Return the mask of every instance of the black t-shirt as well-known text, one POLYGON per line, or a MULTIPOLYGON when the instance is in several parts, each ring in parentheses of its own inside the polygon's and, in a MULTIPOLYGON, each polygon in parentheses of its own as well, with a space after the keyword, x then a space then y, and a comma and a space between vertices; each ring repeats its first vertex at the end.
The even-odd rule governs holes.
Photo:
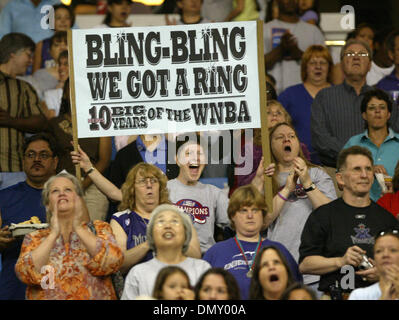
MULTIPOLYGON (((304 227, 301 238, 301 243, 299 251, 300 256, 299 263, 307 256, 322 256, 327 258, 338 257, 342 257, 348 248, 355 245, 365 250, 368 257, 373 257, 374 236, 383 229, 391 227, 399 227, 399 222, 387 211, 372 201, 369 206, 363 208, 353 207, 345 203, 341 197, 313 211, 309 217, 304 227)), ((320 279, 319 290, 326 292, 329 286, 336 283, 340 284, 342 277, 349 273, 338 270, 333 272, 322 275, 320 279)), ((370 283, 362 280, 360 276, 355 276, 355 288, 368 286, 370 283)))

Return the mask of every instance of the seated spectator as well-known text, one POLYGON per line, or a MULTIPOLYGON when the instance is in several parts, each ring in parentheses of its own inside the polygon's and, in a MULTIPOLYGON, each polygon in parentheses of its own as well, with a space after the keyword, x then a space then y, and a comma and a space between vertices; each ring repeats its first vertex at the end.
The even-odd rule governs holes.
POLYGON ((342 198, 337 199, 325 205, 319 207, 311 213, 305 224, 301 237, 299 265, 301 273, 321 275, 318 291, 325 292, 321 299, 333 300, 347 299, 350 292, 355 288, 368 286, 379 278, 375 267, 371 267, 366 270, 362 270, 358 268, 363 260, 363 255, 373 258, 374 236, 382 229, 391 227, 398 228, 399 222, 388 212, 370 200, 369 194, 373 181, 373 159, 369 149, 357 146, 353 146, 340 152, 337 163, 337 180, 343 188, 342 198), (356 270, 354 282, 354 286, 346 286, 347 282, 342 280, 348 273, 348 268, 352 268, 352 272, 356 270), (345 266, 346 270, 341 268, 345 266))
MULTIPOLYGON (((131 169, 127 177, 126 181, 122 186, 122 200, 118 209, 121 211, 113 214, 110 224, 112 228, 119 246, 122 248, 125 257, 124 262, 121 268, 121 273, 126 273, 136 264, 148 261, 154 257, 153 253, 146 238, 147 227, 151 213, 158 205, 170 203, 168 195, 167 182, 167 178, 158 168, 153 165, 141 162, 131 169)), ((196 258, 201 258, 199 242, 196 231, 193 227, 192 234, 192 239, 186 255, 196 258)))
MULTIPOLYGON (((374 41, 375 31, 373 27, 369 24, 365 23, 360 23, 356 28, 349 36, 347 40, 354 38, 354 39, 363 41, 367 43, 371 50, 375 49, 374 48, 374 41)), ((334 85, 342 84, 344 80, 345 76, 342 70, 341 62, 336 63, 332 69, 331 80, 334 85)), ((378 65, 373 61, 375 60, 378 62, 379 59, 373 54, 373 59, 371 63, 373 69, 379 69, 378 65)), ((368 80, 367 82, 370 86, 374 84, 370 84, 368 80)), ((369 77, 369 75, 366 76, 369 77)))
POLYGON ((130 27, 131 25, 127 23, 127 19, 128 19, 131 12, 131 0, 107 0, 107 9, 105 18, 102 24, 94 27, 95 28, 102 28, 125 27, 130 27))
MULTIPOLYGON (((374 89, 366 84, 366 76, 369 69, 372 58, 372 54, 371 50, 365 42, 351 38, 342 49, 341 54, 342 68, 345 75, 345 79, 344 83, 321 90, 314 99, 311 110, 311 135, 313 148, 317 151, 322 164, 335 182, 336 160, 339 152, 350 137, 361 133, 364 129, 364 120, 359 112, 361 103, 366 92, 374 89)), ((399 127, 399 112, 394 108, 391 115, 392 129, 396 131, 399 127)), ((340 192, 337 184, 336 186, 337 195, 340 192)))
POLYGON ((161 300, 194 300, 194 293, 192 289, 191 290, 190 280, 186 272, 181 268, 177 266, 167 266, 160 270, 155 281, 153 292, 152 296, 156 299, 161 300))
MULTIPOLYGON (((395 166, 399 157, 399 135, 390 128, 389 123, 392 111, 392 103, 388 95, 382 90, 377 89, 365 93, 361 106, 360 112, 366 123, 366 129, 363 133, 351 137, 344 146, 343 149, 357 145, 367 148, 372 153, 374 164, 374 173, 392 177, 394 173, 395 166)), ((370 191, 370 199, 376 202, 387 190, 383 189, 376 178, 370 191)))
POLYGON ((1 146, 0 161, 0 190, 24 180, 26 177, 23 171, 23 155, 21 151, 21 146, 23 145, 25 133, 32 133, 39 132, 45 124, 46 120, 37 95, 34 89, 26 82, 16 79, 16 77, 25 74, 27 69, 32 64, 32 56, 35 46, 34 42, 27 35, 16 33, 11 33, 4 36, 0 41, 0 97, 4 97, 1 102, 0 113, 0 142, 1 146), (6 106, 4 104, 4 99, 7 99, 6 106))
POLYGON ((283 253, 278 247, 272 246, 266 246, 261 249, 255 260, 254 265, 253 277, 251 279, 250 294, 249 296, 251 300, 280 300, 283 293, 287 288, 289 286, 295 281, 289 263, 283 253))
POLYGON ((157 207, 152 213, 147 229, 147 240, 150 247, 155 253, 155 257, 147 262, 141 263, 133 267, 129 272, 126 278, 122 297, 121 300, 134 300, 136 297, 145 295, 151 296, 153 292, 156 278, 161 269, 169 265, 174 265, 183 269, 188 275, 190 279, 190 285, 193 287, 200 277, 211 266, 206 261, 187 257, 186 254, 192 235, 192 225, 191 220, 182 210, 172 205, 164 204, 157 207))
POLYGON ((312 45, 306 49, 302 57, 301 66, 301 73, 302 83, 288 88, 279 95, 278 99, 290 115, 292 119, 292 123, 298 133, 298 137, 301 142, 305 144, 311 155, 311 161, 316 164, 320 163, 317 153, 313 148, 311 142, 311 133, 310 124, 311 106, 315 97, 320 90, 331 86, 331 72, 333 65, 332 57, 326 47, 319 45, 312 45))
MULTIPOLYGON (((48 125, 44 130, 56 137, 59 151, 59 161, 57 171, 65 170, 70 173, 75 174, 76 169, 70 158, 70 153, 73 149, 71 142, 73 140, 71 110, 70 99, 69 80, 67 80, 64 87, 62 103, 61 104, 59 115, 49 120, 48 125)), ((92 162, 98 171, 104 172, 110 163, 111 153, 111 137, 101 137, 99 138, 81 138, 77 140, 79 144, 90 156, 92 162)), ((88 176, 81 175, 85 177, 82 183, 84 193, 84 197, 92 220, 100 220, 105 221, 108 205, 108 199, 98 189, 88 176)))
MULTIPOLYGON (((59 83, 60 78, 59 77, 58 65, 54 65, 54 66, 43 68, 36 71, 32 76, 28 76, 20 77, 20 79, 24 80, 30 83, 36 90, 41 100, 43 100, 44 92, 48 90, 56 88, 59 83)), ((58 61, 59 56, 61 52, 67 50, 67 35, 66 31, 58 31, 51 37, 50 42, 50 54, 54 61, 58 61)))
POLYGON ((391 73, 380 80, 376 85, 376 87, 385 91, 391 94, 397 104, 396 98, 397 99, 399 95, 399 30, 396 30, 390 34, 387 38, 386 42, 386 46, 390 60, 393 61, 393 65, 394 69, 391 73))
POLYGON ((0 250, 3 270, 0 273, 0 300, 25 300, 26 285, 17 279, 14 268, 20 252, 23 238, 14 238, 9 228, 12 222, 17 224, 31 219, 32 215, 38 217, 40 221, 45 222, 46 218, 45 209, 41 202, 41 195, 44 183, 55 174, 58 161, 56 146, 56 142, 50 136, 40 133, 29 137, 25 140, 22 151, 23 155, 23 166, 26 176, 26 180, 9 187, 0 191, 0 250))
POLYGON ((391 213, 398 219, 399 219, 399 160, 396 165, 393 177, 392 182, 393 193, 387 193, 382 196, 377 202, 379 205, 391 213))
POLYGON ((240 300, 240 290, 237 282, 233 275, 229 272, 221 268, 212 268, 202 274, 194 289, 195 295, 195 300, 240 300))
POLYGON ((225 17, 225 21, 242 21, 257 20, 259 17, 259 11, 260 9, 258 5, 257 0, 234 0, 233 3, 233 7, 230 13, 225 17))
POLYGON ((43 109, 47 109, 47 118, 50 119, 55 117, 59 115, 60 108, 62 100, 63 90, 66 81, 69 77, 68 52, 66 49, 65 51, 61 52, 57 61, 59 78, 58 83, 55 89, 49 89, 44 92, 44 104, 43 109))
MULTIPOLYGON (((57 59, 56 61, 50 52, 50 48, 51 36, 37 43, 34 56, 33 69, 33 73, 40 69, 44 69, 54 67, 57 65, 57 59)), ((74 25, 75 21, 75 16, 73 11, 71 7, 63 4, 53 6, 54 20, 54 31, 66 31, 70 29, 74 25)))
POLYGON ((374 247, 374 264, 379 273, 379 281, 365 288, 355 289, 349 297, 349 300, 399 300, 399 229, 385 229, 376 235, 374 247))
POLYGON ((316 0, 299 0, 298 5, 300 18, 304 21, 311 24, 315 25, 319 25, 319 21, 320 19, 318 11, 318 1, 316 0))
POLYGON ((235 278, 239 285, 241 298, 245 300, 249 298, 249 293, 250 281, 254 274, 254 262, 260 249, 265 246, 274 245, 281 250, 289 263, 289 267, 293 274, 296 281, 302 282, 302 276, 299 272, 297 264, 294 258, 286 248, 282 244, 262 237, 261 232, 264 227, 267 216, 267 207, 264 198, 256 188, 250 184, 239 188, 235 190, 230 199, 228 210, 228 215, 232 226, 236 232, 235 236, 226 240, 218 242, 211 247, 205 254, 203 259, 207 261, 214 267, 220 267, 230 272, 235 278))
MULTIPOLYGON (((177 147, 177 162, 179 166, 179 174, 178 178, 168 181, 167 186, 171 202, 182 208, 187 214, 191 216, 198 234, 202 253, 215 243, 214 234, 215 222, 222 228, 229 225, 226 212, 228 201, 227 195, 221 189, 209 184, 202 184, 198 180, 204 167, 200 160, 202 155, 203 150, 197 139, 186 141, 179 141, 180 147, 177 147)), ((121 201, 122 197, 122 192, 116 186, 106 179, 96 170, 91 170, 88 174, 93 180, 101 191, 111 199, 117 201, 121 201)), ((87 156, 80 148, 79 151, 71 153, 75 164, 79 163, 82 169, 88 172, 91 164, 87 156)), ((263 189, 263 184, 259 177, 264 172, 260 170, 256 173, 253 184, 259 189, 263 189)), ((269 167, 264 171, 268 172, 269 167)))
POLYGON ((59 0, 29 0, 17 1, 9 1, 0 13, 0 39, 2 39, 4 35, 11 33, 23 33, 32 39, 36 43, 51 36, 54 32, 49 28, 44 28, 41 23, 45 13, 49 13, 42 7, 51 6, 61 3, 59 0))
POLYGON ((281 297, 281 300, 318 300, 316 295, 314 291, 307 286, 300 283, 294 283, 287 287, 287 288, 283 293, 281 297))
MULTIPOLYGON (((270 145, 272 160, 276 165, 276 169, 273 178, 273 212, 269 212, 265 220, 265 225, 268 229, 267 234, 268 239, 279 242, 285 246, 298 263, 300 239, 305 222, 313 210, 336 199, 336 195, 333 182, 328 174, 324 172, 321 168, 307 161, 304 157, 299 146, 299 141, 293 128, 285 123, 281 123, 270 129, 270 145)), ((309 275, 304 275, 304 283, 317 288, 319 277, 309 275)))
POLYGON ((178 140, 176 144, 177 158, 177 164, 179 168, 179 173, 176 179, 169 180, 167 185, 171 202, 182 209, 190 216, 197 231, 202 253, 205 253, 215 242, 214 236, 215 224, 222 229, 230 224, 227 215, 228 198, 226 194, 220 189, 210 184, 204 184, 198 181, 205 166, 205 161, 206 157, 203 147, 206 143, 199 138, 196 140, 186 139, 182 141, 178 140))
POLYGON ((276 90, 278 94, 290 86, 297 84, 301 82, 300 62, 303 53, 310 45, 317 44, 324 45, 324 37, 320 30, 315 26, 300 20, 297 12, 298 8, 298 4, 296 0, 277 0, 279 8, 279 17, 265 24, 263 33, 264 37, 264 47, 266 71, 273 75, 277 83, 276 90))
MULTIPOLYGON (((252 159, 253 163, 251 173, 244 175, 238 175, 235 177, 237 181, 237 186, 242 186, 247 184, 251 182, 255 176, 258 168, 261 162, 262 156, 262 152, 261 129, 254 129, 254 136, 252 141, 246 141, 242 149, 243 149, 241 153, 247 156, 253 154, 252 159)), ((266 105, 267 111, 267 121, 269 130, 276 125, 280 123, 287 123, 291 125, 292 121, 291 117, 284 108, 278 101, 274 100, 269 100, 266 105)), ((310 162, 310 154, 305 144, 300 142, 300 146, 303 154, 306 159, 310 162)), ((238 165, 238 167, 242 167, 244 165, 238 165)))
POLYGON ((83 198, 83 191, 77 178, 67 173, 60 173, 47 181, 43 189, 43 203, 46 208, 47 220, 50 225, 49 228, 39 230, 25 236, 20 255, 15 268, 16 273, 20 280, 27 284, 26 299, 31 300, 103 300, 116 299, 115 293, 110 275, 118 270, 123 260, 123 254, 116 242, 110 226, 106 223, 101 221, 94 221, 95 235, 90 229, 88 222, 88 217, 83 198), (52 270, 53 277, 48 285, 55 287, 51 290, 43 284, 43 275, 41 271, 44 266, 52 270))

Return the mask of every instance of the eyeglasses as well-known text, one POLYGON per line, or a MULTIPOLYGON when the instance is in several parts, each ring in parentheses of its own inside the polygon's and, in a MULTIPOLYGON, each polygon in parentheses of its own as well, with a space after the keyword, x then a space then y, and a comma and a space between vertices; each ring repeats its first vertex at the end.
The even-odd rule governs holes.
POLYGON ((392 235, 398 237, 399 239, 399 229, 393 228, 389 228, 381 231, 376 235, 375 240, 376 240, 380 237, 388 235, 392 235))
POLYGON ((352 57, 352 58, 356 56, 357 57, 367 57, 370 55, 366 52, 353 52, 349 51, 351 52, 346 52, 345 51, 344 56, 348 57, 352 57))
POLYGON ((313 67, 319 65, 323 67, 324 66, 328 65, 328 62, 326 61, 312 61, 312 60, 308 62, 309 65, 313 67))
POLYGON ((29 151, 29 152, 25 154, 25 158, 26 157, 30 159, 36 159, 37 155, 38 156, 40 160, 46 160, 53 156, 53 155, 47 152, 43 151, 39 153, 37 153, 34 151, 29 151))
POLYGON ((154 224, 159 227, 162 227, 168 224, 168 223, 174 226, 178 226, 182 224, 182 222, 178 219, 167 220, 160 218, 162 219, 155 220, 154 224))
POLYGON ((136 181, 136 184, 139 186, 146 186, 148 183, 148 181, 151 185, 159 183, 159 180, 157 178, 153 177, 146 177, 148 178, 143 178, 136 181))

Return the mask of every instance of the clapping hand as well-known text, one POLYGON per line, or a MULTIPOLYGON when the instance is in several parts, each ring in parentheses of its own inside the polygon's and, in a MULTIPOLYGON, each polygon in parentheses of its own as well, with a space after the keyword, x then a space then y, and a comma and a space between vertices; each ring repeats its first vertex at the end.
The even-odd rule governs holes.
POLYGON ((398 299, 399 297, 399 267, 396 265, 391 264, 393 265, 388 265, 384 267, 384 271, 386 276, 386 281, 380 281, 382 294, 381 299, 384 300, 391 300, 398 299))

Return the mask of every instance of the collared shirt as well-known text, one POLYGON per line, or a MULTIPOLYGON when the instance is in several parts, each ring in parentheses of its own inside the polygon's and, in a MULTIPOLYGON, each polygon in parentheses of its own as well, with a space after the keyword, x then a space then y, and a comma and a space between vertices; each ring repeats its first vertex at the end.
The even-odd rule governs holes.
MULTIPOLYGON (((373 157, 374 165, 383 165, 387 171, 388 175, 393 176, 396 164, 399 159, 399 134, 395 133, 390 127, 389 130, 388 135, 383 142, 380 147, 377 147, 371 140, 368 135, 368 130, 366 130, 362 133, 358 135, 351 137, 348 141, 343 148, 347 148, 355 145, 364 147, 370 150, 373 157)), ((381 188, 376 178, 370 191, 370 198, 376 202, 380 198, 381 194, 381 188)))
POLYGON ((395 74, 396 70, 394 69, 391 73, 379 81, 376 85, 376 87, 380 89, 388 92, 397 91, 399 92, 399 80, 395 74))
MULTIPOLYGON (((44 115, 41 109, 39 99, 34 89, 29 84, 24 81, 12 78, 0 71, 0 108, 6 111, 14 118, 25 118, 40 114, 44 115)), ((18 172, 22 171, 22 148, 24 140, 24 132, 18 130, 10 127, 0 127, 0 172, 18 172)))
POLYGON ((144 144, 140 136, 138 136, 136 141, 138 151, 139 151, 141 156, 144 161, 144 162, 152 164, 156 166, 160 169, 165 173, 166 173, 166 160, 167 152, 166 141, 165 136, 161 136, 161 140, 156 148, 153 152, 149 151, 145 145, 144 144))
POLYGON ((58 0, 43 0, 35 7, 31 0, 13 0, 8 2, 6 6, 2 10, 0 14, 0 39, 5 35, 12 32, 19 32, 27 35, 36 43, 44 39, 49 37, 53 34, 53 30, 42 28, 48 21, 45 16, 49 14, 49 12, 43 9, 44 13, 42 13, 42 8, 45 6, 52 6, 61 2, 58 0))
MULTIPOLYGON (((361 90, 360 95, 358 95, 353 87, 345 82, 342 84, 323 89, 317 94, 313 102, 311 110, 311 126, 312 144, 315 150, 319 152, 320 159, 324 166, 336 167, 336 161, 338 154, 346 142, 353 136, 362 133, 365 127, 365 123, 362 117, 360 107, 365 93, 373 88, 365 84, 361 90)), ((392 130, 398 131, 399 125, 397 106, 394 106, 391 115, 392 130)))

